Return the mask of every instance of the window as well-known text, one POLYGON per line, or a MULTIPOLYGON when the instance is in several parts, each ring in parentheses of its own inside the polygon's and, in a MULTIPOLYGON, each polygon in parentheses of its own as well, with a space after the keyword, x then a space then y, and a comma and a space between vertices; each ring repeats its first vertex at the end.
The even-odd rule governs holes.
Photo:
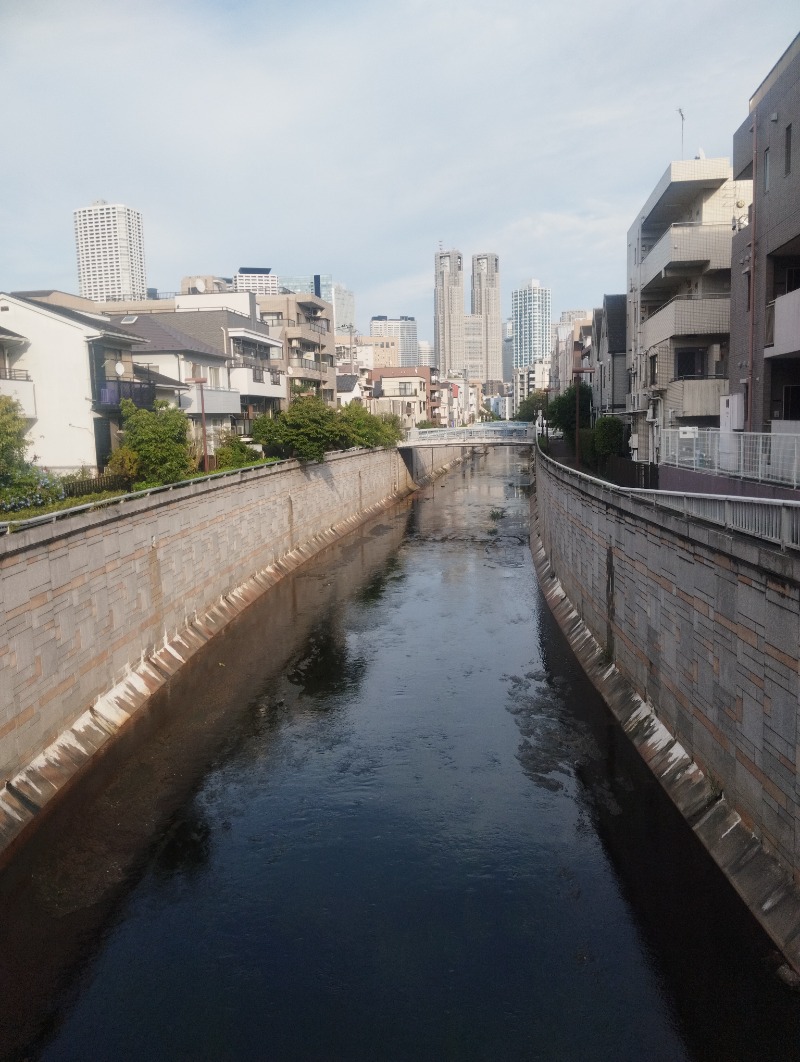
POLYGON ((764 193, 769 190, 770 174, 769 151, 769 148, 764 149, 764 163, 763 186, 764 193))
POLYGON ((791 172, 792 131, 792 125, 790 124, 785 127, 784 175, 788 176, 791 172))

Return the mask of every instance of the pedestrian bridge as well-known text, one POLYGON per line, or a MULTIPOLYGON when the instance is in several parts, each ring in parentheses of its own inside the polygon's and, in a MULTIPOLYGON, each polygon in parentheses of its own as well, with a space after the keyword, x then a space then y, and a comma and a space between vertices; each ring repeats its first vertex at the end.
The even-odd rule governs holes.
POLYGON ((408 429, 405 441, 397 444, 402 447, 413 447, 462 444, 474 446, 511 445, 533 445, 536 440, 536 428, 534 423, 508 421, 483 423, 460 428, 408 429))

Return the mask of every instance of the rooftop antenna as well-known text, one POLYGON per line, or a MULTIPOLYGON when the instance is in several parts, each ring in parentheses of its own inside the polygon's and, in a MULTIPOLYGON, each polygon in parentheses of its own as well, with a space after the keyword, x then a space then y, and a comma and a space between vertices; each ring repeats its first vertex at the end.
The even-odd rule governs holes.
POLYGON ((684 158, 684 129, 685 117, 683 111, 681 107, 677 108, 677 113, 679 113, 681 120, 681 160, 685 159, 684 158))

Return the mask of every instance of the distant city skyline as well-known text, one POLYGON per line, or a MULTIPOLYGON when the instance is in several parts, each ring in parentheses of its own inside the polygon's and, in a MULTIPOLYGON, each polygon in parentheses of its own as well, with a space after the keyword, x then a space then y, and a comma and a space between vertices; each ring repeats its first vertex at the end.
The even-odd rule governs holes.
POLYGON ((34 4, 6 4, 0 19, 0 89, 17 101, 3 124, 5 156, 25 163, 7 168, 0 211, 0 286, 18 291, 52 287, 77 291, 72 210, 99 197, 135 207, 144 217, 148 285, 174 292, 188 273, 233 275, 238 265, 267 263, 278 276, 323 273, 342 279, 357 298, 357 328, 366 334, 372 314, 415 316, 420 339, 434 338, 430 259, 437 245, 493 250, 501 260, 504 282, 501 317, 510 317, 510 291, 534 275, 550 287, 555 318, 562 307, 601 305, 605 293, 625 290, 627 229, 637 210, 670 161, 704 152, 709 157, 728 157, 750 96, 797 34, 797 0, 776 0, 759 11, 758 32, 748 33, 718 0, 691 6, 681 0, 669 11, 625 6, 505 0, 489 19, 478 0, 398 0, 393 5, 313 4, 314 31, 330 45, 296 77, 304 55, 303 16, 293 9, 268 9, 250 0, 197 0, 190 10, 143 0, 133 7, 39 0, 34 4), (565 52, 577 28, 604 76, 563 79, 565 52), (458 83, 465 69, 494 71, 478 94, 441 92, 441 85, 458 83), (103 133, 103 149, 89 156, 75 122, 86 113, 103 133), (370 54, 376 40, 387 41, 379 80, 366 63, 343 63, 340 56, 370 54), (519 133, 519 99, 540 100, 535 137, 519 133), (262 130, 257 101, 269 99, 269 132, 262 130), (336 100, 335 116, 327 121, 319 102, 336 100), (178 107, 179 121, 158 121, 155 116, 178 107), (307 151, 279 165, 280 151, 307 151), (631 57, 651 56, 645 73, 631 57), (219 145, 208 150, 212 127, 219 145), (315 112, 313 138, 306 123, 315 112))

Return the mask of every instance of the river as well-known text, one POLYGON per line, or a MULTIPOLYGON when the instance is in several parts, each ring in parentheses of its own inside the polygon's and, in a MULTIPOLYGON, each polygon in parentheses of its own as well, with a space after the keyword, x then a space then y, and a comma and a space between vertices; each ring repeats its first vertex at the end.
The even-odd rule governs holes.
POLYGON ((530 556, 526 462, 521 453, 500 449, 465 463, 403 504, 385 512, 278 584, 193 660, 43 825, 0 880, 0 1057, 34 1060, 272 1060, 278 1062, 465 1060, 569 1062, 800 1060, 800 999, 775 978, 778 958, 626 742, 570 652, 538 589, 530 556))

